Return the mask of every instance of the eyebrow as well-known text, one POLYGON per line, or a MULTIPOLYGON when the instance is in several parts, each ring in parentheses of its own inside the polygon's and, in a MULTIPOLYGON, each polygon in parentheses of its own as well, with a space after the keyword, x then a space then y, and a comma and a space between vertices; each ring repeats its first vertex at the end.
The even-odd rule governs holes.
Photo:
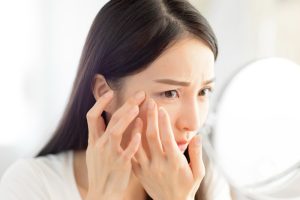
MULTIPOLYGON (((191 83, 190 82, 186 82, 180 81, 169 79, 158 79, 154 81, 156 82, 165 84, 174 85, 185 86, 189 86, 191 83)), ((207 85, 215 81, 216 78, 214 77, 210 79, 203 82, 203 85, 207 85)))

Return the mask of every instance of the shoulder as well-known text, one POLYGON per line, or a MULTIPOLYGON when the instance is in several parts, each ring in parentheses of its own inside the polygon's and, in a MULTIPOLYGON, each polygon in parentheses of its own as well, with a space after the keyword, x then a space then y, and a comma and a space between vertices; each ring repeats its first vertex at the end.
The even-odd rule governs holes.
POLYGON ((60 176, 65 176, 65 170, 69 170, 68 169, 70 166, 72 159, 72 154, 71 156, 72 151, 67 151, 56 154, 51 154, 44 156, 33 158, 21 158, 16 161, 7 169, 3 175, 2 180, 8 179, 6 177, 12 178, 17 177, 18 179, 31 177, 32 178, 37 177, 41 178, 42 175, 47 175, 47 176, 56 174, 60 176))
POLYGON ((55 155, 50 155, 34 158, 22 158, 16 161, 6 170, 1 179, 0 186, 0 200, 4 195, 5 199, 49 199, 49 185, 59 185, 65 180, 66 172, 68 165, 70 152, 65 152, 55 155))

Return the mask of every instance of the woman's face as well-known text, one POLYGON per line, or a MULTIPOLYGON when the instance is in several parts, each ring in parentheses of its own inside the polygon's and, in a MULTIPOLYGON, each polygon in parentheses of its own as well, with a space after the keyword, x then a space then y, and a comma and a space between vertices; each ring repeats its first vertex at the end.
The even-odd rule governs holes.
MULTIPOLYGON (((190 37, 180 40, 162 54, 145 70, 137 74, 129 76, 124 79, 124 83, 121 90, 115 94, 119 100, 115 105, 116 109, 123 105, 126 100, 138 91, 143 90, 146 94, 146 100, 141 104, 139 116, 143 121, 144 129, 147 127, 147 101, 150 97, 156 102, 158 107, 161 106, 165 108, 168 113, 176 142, 184 140, 190 142, 191 138, 195 135, 197 130, 202 127, 207 117, 209 105, 209 88, 214 88, 214 82, 209 81, 214 79, 214 56, 212 51, 201 40, 190 37)), ((124 134, 121 146, 126 147, 131 138, 131 130, 134 123, 131 124, 124 134)), ((142 144, 148 154, 147 139, 143 131, 142 140, 142 144)))

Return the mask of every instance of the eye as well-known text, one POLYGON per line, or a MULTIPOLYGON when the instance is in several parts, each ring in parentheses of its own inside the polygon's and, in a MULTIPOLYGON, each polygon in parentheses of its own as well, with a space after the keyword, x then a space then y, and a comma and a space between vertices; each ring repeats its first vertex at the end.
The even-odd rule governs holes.
POLYGON ((213 89, 211 88, 205 88, 201 90, 199 94, 199 96, 209 96, 213 91, 213 89))
POLYGON ((179 96, 178 91, 174 90, 170 90, 168 91, 162 92, 160 95, 167 98, 178 98, 179 96))

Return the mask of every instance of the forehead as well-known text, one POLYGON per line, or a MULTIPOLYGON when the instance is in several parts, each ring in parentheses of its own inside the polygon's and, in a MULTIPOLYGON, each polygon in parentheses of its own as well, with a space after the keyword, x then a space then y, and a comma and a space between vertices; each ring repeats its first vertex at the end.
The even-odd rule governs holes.
POLYGON ((206 45, 199 39, 189 37, 179 40, 175 43, 169 48, 165 51, 152 63, 144 70, 139 73, 129 77, 129 82, 131 80, 135 82, 142 81, 139 83, 148 84, 153 83, 153 80, 163 78, 173 79, 181 81, 187 81, 193 84, 199 84, 203 81, 210 79, 214 76, 214 57, 213 53, 207 45, 206 45))

